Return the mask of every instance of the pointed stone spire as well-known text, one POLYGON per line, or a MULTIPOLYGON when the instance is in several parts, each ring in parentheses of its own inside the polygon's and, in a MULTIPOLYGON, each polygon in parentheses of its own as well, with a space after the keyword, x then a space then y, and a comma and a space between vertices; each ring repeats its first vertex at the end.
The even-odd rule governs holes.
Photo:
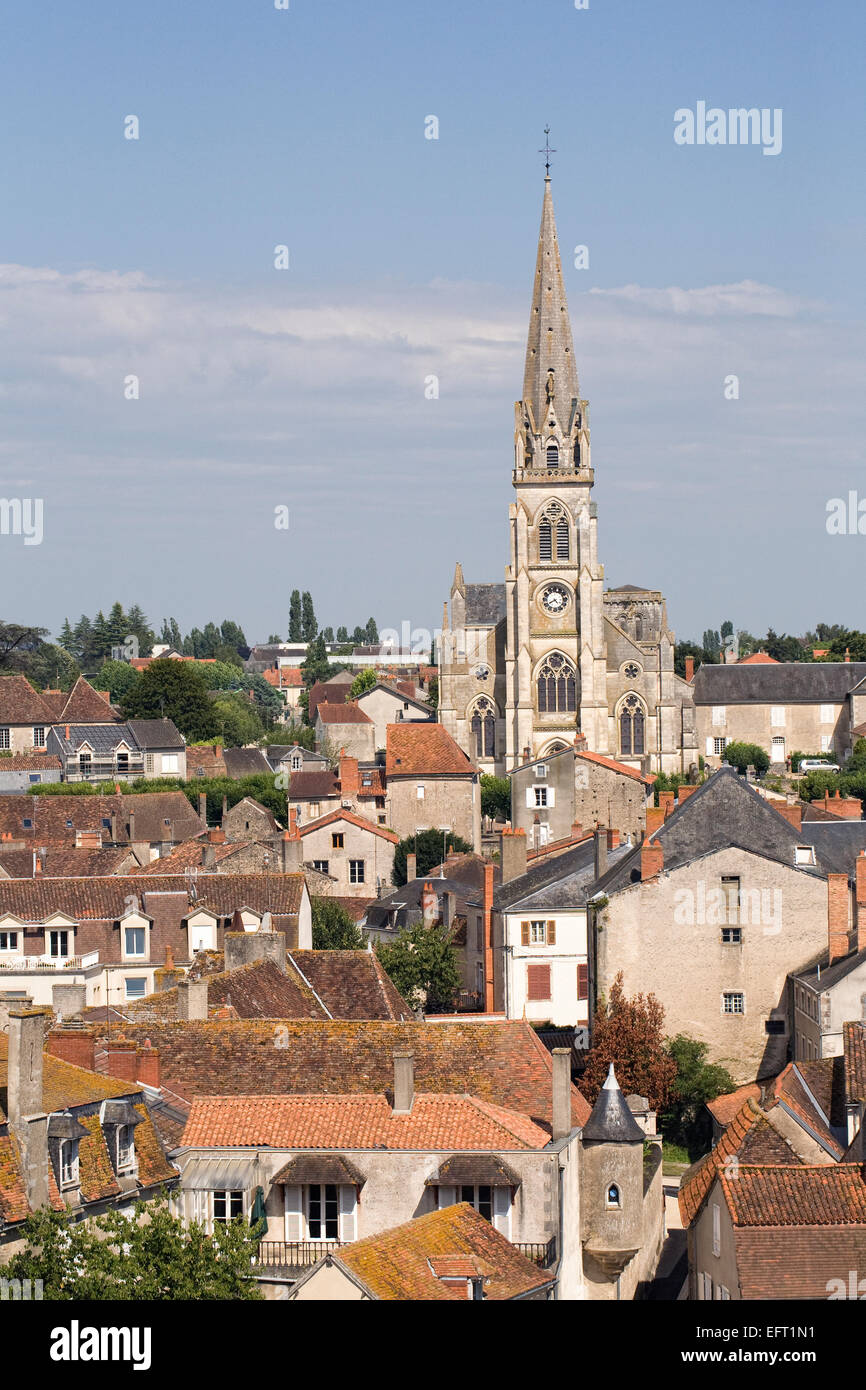
POLYGON ((611 1062, 607 1077, 596 1101, 589 1119, 583 1128, 582 1135, 584 1143, 643 1143, 644 1134, 632 1115, 620 1088, 611 1062))
POLYGON ((456 563, 452 592, 456 591, 462 594, 465 592, 465 583, 462 569, 462 565, 459 561, 456 563))
POLYGON ((557 236, 549 175, 546 179, 525 364, 523 403, 530 406, 536 431, 541 429, 550 405, 554 406, 556 417, 562 427, 568 427, 572 399, 579 399, 579 385, 557 236))

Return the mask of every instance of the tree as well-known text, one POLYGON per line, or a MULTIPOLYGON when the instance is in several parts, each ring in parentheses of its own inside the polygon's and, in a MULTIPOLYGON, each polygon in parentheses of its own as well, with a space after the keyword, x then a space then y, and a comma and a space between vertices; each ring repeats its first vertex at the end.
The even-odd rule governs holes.
POLYGON ((122 703, 137 684, 139 677, 139 673, 125 661, 109 659, 103 663, 98 674, 99 687, 109 692, 112 702, 117 703, 122 703))
POLYGON ((703 1109, 707 1102, 735 1089, 736 1082, 726 1068, 706 1061, 710 1049, 706 1043, 679 1034, 674 1038, 667 1041, 666 1050, 675 1063, 676 1070, 668 1095, 667 1107, 661 1118, 661 1125, 666 1138, 689 1149, 698 1151, 695 1156, 705 1151, 705 1128, 703 1109))
POLYGON ((481 809, 482 815, 509 822, 511 818, 511 784, 509 778, 501 778, 482 773, 481 778, 481 809))
POLYGON ((338 626, 336 634, 336 640, 338 644, 345 645, 349 643, 349 636, 347 628, 344 626, 338 626))
MULTIPOLYGON (((685 678, 685 663, 688 656, 692 657, 695 662, 695 669, 706 660, 704 648, 689 641, 683 641, 676 645, 674 656, 674 669, 676 675, 685 678)), ((712 660, 717 662, 717 654, 712 660)))
POLYGON ((331 670, 329 663, 324 641, 320 635, 310 642, 301 669, 304 683, 308 687, 319 681, 325 681, 331 670))
POLYGON ((33 626, 0 622, 0 669, 7 671, 26 670, 31 654, 41 646, 48 630, 33 626))
POLYGON ((332 627, 328 626, 323 629, 322 634, 323 640, 328 644, 333 644, 335 640, 334 635, 334 631, 332 627))
POLYGON ((805 649, 800 639, 784 634, 779 635, 770 627, 763 644, 763 648, 774 660, 782 662, 799 662, 811 659, 811 653, 805 649))
POLYGON ((289 615, 288 638, 289 642, 300 642, 302 638, 302 611, 300 590, 294 589, 290 595, 289 615))
POLYGON ((721 650, 721 635, 718 630, 708 630, 704 631, 702 640, 703 646, 704 657, 707 662, 718 663, 721 650))
POLYGON ((378 678, 375 671, 371 668, 365 668, 356 676, 350 688, 349 694, 349 698, 353 700, 377 684, 378 678))
POLYGON ((770 761, 769 756, 763 748, 755 744, 735 741, 726 745, 724 752, 725 761, 730 765, 736 768, 741 775, 745 773, 749 765, 753 766, 758 775, 762 775, 768 770, 770 761))
POLYGON ((317 634, 318 627, 311 595, 307 590, 302 595, 302 616, 301 620, 302 626, 302 640, 308 643, 313 641, 317 634))
POLYGON ((168 658, 154 660, 141 674, 138 681, 123 702, 123 711, 126 718, 153 719, 164 717, 172 720, 188 741, 210 739, 219 733, 219 724, 202 675, 194 665, 168 658))
POLYGON ((401 840, 395 848, 393 871, 393 881, 396 887, 406 884, 407 864, 407 854, 416 853, 417 875, 421 877, 443 861, 444 853, 450 848, 459 853, 472 853, 472 846, 461 837, 435 829, 427 829, 401 840))
POLYGON ((439 682, 438 675, 433 675, 429 680, 426 695, 426 699, 433 709, 438 709, 439 701, 439 682))
POLYGON ((257 1251, 259 1236, 240 1217, 229 1223, 216 1222, 213 1236, 196 1223, 187 1226, 170 1212, 166 1202, 137 1203, 131 1215, 112 1210, 85 1222, 74 1222, 66 1213, 41 1209, 27 1218, 23 1228, 24 1248, 11 1259, 3 1274, 10 1279, 42 1280, 43 1298, 51 1300, 257 1300, 262 1296, 250 1275, 250 1264, 257 1251))
POLYGON ((367 645, 375 645, 379 640, 377 624, 374 617, 369 617, 365 629, 365 640, 367 645))
POLYGON ((241 747, 258 742, 264 735, 264 726, 251 700, 241 692, 232 692, 223 695, 213 701, 213 711, 226 746, 231 747, 241 747))
POLYGON ((420 1008, 432 1013, 451 1010, 460 984, 460 977, 450 930, 440 925, 428 927, 419 924, 401 930, 393 943, 377 944, 376 953, 382 966, 399 992, 413 1008, 420 1008))
POLYGON ((366 629, 357 624, 353 631, 351 639, 353 645, 358 646, 366 644, 366 629))
POLYGON ((366 950, 366 941, 363 933, 348 913, 338 902, 331 898, 313 896, 311 900, 312 918, 312 944, 314 950, 366 950))
POLYGON ((621 971, 612 983, 607 1006, 600 1004, 594 1019, 593 1042, 581 1080, 581 1089, 589 1102, 594 1104, 613 1062, 618 1082, 624 1094, 636 1093, 646 1097, 651 1108, 659 1111, 664 1108, 677 1068, 676 1060, 665 1050, 663 1036, 664 1008, 653 994, 626 998, 621 971))

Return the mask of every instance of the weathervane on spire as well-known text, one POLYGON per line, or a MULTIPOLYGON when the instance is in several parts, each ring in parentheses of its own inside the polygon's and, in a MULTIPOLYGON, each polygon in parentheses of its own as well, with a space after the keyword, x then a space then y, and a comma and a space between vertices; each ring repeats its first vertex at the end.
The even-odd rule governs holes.
POLYGON ((537 151, 545 154, 546 158, 545 166, 546 172, 546 178, 549 179, 550 161, 549 157, 551 153, 556 153, 555 149, 549 146, 549 141, 550 127, 546 126, 544 131, 546 138, 546 143, 544 148, 537 151))

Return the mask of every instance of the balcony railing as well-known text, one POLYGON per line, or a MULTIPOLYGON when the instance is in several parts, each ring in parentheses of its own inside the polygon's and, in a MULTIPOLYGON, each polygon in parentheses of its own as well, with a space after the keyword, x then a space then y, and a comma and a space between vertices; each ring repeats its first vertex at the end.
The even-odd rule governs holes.
POLYGON ((87 969, 99 964, 99 951, 95 950, 81 955, 67 956, 52 956, 45 954, 18 955, 12 956, 0 955, 0 970, 19 972, 35 971, 44 972, 87 969))
POLYGON ((555 1236, 545 1243, 512 1242, 514 1248, 520 1251, 527 1258, 542 1269, 549 1269, 556 1261, 556 1240, 555 1236))
POLYGON ((327 1254, 341 1247, 345 1243, 338 1240, 287 1242, 264 1240, 260 1242, 255 1265, 256 1270, 268 1269, 288 1273, 301 1272, 311 1267, 327 1254))

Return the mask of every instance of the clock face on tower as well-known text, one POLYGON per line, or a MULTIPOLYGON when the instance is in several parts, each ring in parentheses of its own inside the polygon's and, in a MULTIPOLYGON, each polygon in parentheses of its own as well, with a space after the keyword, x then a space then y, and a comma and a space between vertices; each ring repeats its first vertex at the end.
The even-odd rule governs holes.
POLYGON ((558 615, 564 613, 570 601, 569 591, 561 584, 551 584, 546 587, 541 596, 542 606, 546 612, 552 615, 558 615))

